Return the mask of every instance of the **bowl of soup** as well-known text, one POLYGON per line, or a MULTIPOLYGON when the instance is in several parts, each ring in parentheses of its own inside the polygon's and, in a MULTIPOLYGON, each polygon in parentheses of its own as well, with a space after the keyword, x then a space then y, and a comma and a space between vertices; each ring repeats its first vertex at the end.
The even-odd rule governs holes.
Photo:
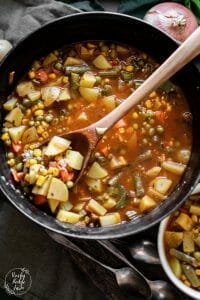
POLYGON ((142 83, 177 46, 176 42, 163 33, 142 21, 134 18, 118 14, 106 13, 84 13, 59 19, 48 24, 31 34, 15 47, 1 65, 0 72, 1 77, 0 88, 2 113, 1 118, 1 162, 3 166, 1 173, 1 189, 8 198, 17 208, 34 221, 45 227, 63 234, 85 238, 106 238, 119 237, 135 233, 154 225, 182 203, 189 192, 193 189, 199 178, 199 143, 196 137, 200 124, 198 116, 199 72, 195 64, 188 65, 172 79, 168 81, 142 101, 120 120, 103 136, 92 155, 86 171, 79 182, 75 184, 77 175, 83 164, 84 154, 78 151, 71 142, 64 137, 64 133, 86 127, 100 119, 117 107, 135 90, 139 87, 142 83))
POLYGON ((200 249, 199 212, 200 207, 199 203, 200 197, 199 195, 192 195, 187 200, 179 209, 162 221, 159 227, 158 238, 158 250, 161 263, 165 272, 169 278, 181 291, 194 299, 200 299, 200 249))

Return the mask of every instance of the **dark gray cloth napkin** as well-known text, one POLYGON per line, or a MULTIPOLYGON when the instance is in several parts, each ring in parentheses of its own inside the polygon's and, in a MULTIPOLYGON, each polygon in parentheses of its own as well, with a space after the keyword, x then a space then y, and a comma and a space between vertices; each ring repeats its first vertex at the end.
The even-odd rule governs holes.
MULTIPOLYGON (((106 298, 100 292, 72 261, 67 251, 61 246, 52 241, 42 228, 38 226, 26 218, 4 200, 0 194, 0 287, 3 287, 5 275, 13 268, 24 267, 29 270, 32 280, 32 285, 30 291, 19 297, 28 300, 45 299, 52 300, 74 300, 93 299, 97 300, 106 298)), ((80 12, 80 10, 60 2, 49 0, 0 0, 0 38, 8 39, 13 45, 20 39, 43 24, 56 18, 73 13, 80 12)), ((2 295, 0 293, 0 299, 4 299, 2 295)))

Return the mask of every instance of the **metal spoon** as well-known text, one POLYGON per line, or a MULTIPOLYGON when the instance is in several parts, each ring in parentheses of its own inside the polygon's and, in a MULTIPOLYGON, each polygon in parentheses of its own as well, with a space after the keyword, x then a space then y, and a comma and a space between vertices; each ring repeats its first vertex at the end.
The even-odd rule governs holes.
POLYGON ((90 157, 98 142, 102 137, 106 131, 110 128, 120 119, 132 108, 140 101, 150 94, 151 91, 157 88, 167 80, 185 65, 200 53, 200 27, 194 31, 186 41, 182 43, 174 53, 144 82, 141 86, 116 108, 102 119, 96 122, 85 128, 70 132, 67 134, 63 133, 62 135, 72 141, 72 148, 76 149, 82 153, 84 157, 84 162, 82 168, 77 176, 76 183, 82 175, 88 163, 90 157))
POLYGON ((147 281, 139 271, 132 266, 131 268, 129 267, 125 267, 117 269, 106 265, 93 257, 84 251, 71 241, 69 240, 65 237, 56 233, 46 230, 49 236, 58 243, 59 243, 67 248, 77 252, 78 253, 86 257, 95 263, 114 274, 119 287, 122 292, 129 293, 130 295, 136 292, 145 297, 145 299, 151 299, 151 290, 148 282, 147 281))
MULTIPOLYGON (((169 299, 172 300, 176 300, 180 298, 181 300, 181 295, 176 288, 169 283, 162 280, 154 280, 154 281, 147 279, 143 274, 143 276, 148 283, 151 289, 152 295, 152 299, 161 300, 169 299)), ((120 250, 113 245, 110 241, 106 240, 98 240, 99 244, 100 244, 114 255, 123 262, 131 268, 137 269, 132 264, 124 255, 120 250)))

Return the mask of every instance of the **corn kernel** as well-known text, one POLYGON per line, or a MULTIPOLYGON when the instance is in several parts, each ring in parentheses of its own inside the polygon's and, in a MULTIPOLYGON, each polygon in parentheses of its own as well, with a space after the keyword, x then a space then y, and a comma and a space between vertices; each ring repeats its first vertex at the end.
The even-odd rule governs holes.
POLYGON ((2 134, 1 139, 4 141, 8 140, 10 138, 8 133, 6 132, 2 134))
POLYGON ((187 280, 186 281, 185 279, 184 284, 189 287, 191 286, 191 283, 187 280))
POLYGON ((48 173, 47 169, 43 168, 39 168, 41 169, 39 171, 40 175, 46 176, 48 173))
POLYGON ((125 128, 119 128, 119 132, 122 133, 124 133, 125 132, 125 128))
POLYGON ((34 79, 35 77, 35 72, 33 71, 29 71, 28 75, 30 79, 34 79))
POLYGON ((35 116, 43 116, 44 114, 44 110, 40 109, 38 111, 37 109, 34 113, 35 116))
POLYGON ((131 65, 127 66, 125 67, 127 68, 125 68, 127 72, 132 72, 134 69, 135 68, 131 65))
POLYGON ((133 112, 132 117, 134 118, 132 119, 137 119, 138 117, 138 113, 137 112, 133 112))
POLYGON ((151 98, 153 98, 157 96, 156 92, 154 91, 148 96, 151 98))
POLYGON ((30 175, 28 174, 26 174, 24 178, 25 181, 29 182, 30 178, 30 175))
POLYGON ((47 76, 51 79, 56 79, 56 74, 55 73, 51 73, 47 76))
POLYGON ((200 276, 200 269, 196 269, 195 271, 196 275, 200 276))
POLYGON ((192 231, 193 233, 198 234, 199 233, 199 229, 197 228, 193 228, 192 231))
POLYGON ((36 182, 36 185, 40 187, 44 184, 45 180, 45 176, 41 175, 39 175, 36 182))
POLYGON ((35 157, 40 157, 42 155, 42 151, 39 149, 34 149, 33 154, 35 157))
POLYGON ((191 218, 193 222, 197 223, 198 221, 198 217, 196 215, 192 215, 191 218))
POLYGON ((133 127, 136 131, 139 127, 137 123, 134 123, 133 126, 133 127))
POLYGON ((30 166, 37 164, 37 160, 32 158, 33 159, 28 160, 30 166))
POLYGON ((63 76, 62 81, 64 83, 68 83, 69 82, 69 78, 67 76, 63 76))
POLYGON ((38 109, 44 109, 44 104, 41 102, 40 101, 37 105, 38 109))
POLYGON ((11 158, 13 159, 8 160, 8 162, 7 162, 10 167, 13 167, 15 164, 15 159, 11 158))
POLYGON ((44 132, 44 128, 42 126, 38 126, 37 128, 37 132, 38 134, 42 134, 44 132))
POLYGON ((147 108, 151 108, 152 107, 152 103, 151 100, 147 99, 149 100, 146 100, 145 105, 147 108))
POLYGON ((27 109, 25 113, 25 116, 28 117, 31 115, 31 109, 27 109))
POLYGON ((183 273, 181 276, 181 280, 183 281, 186 280, 186 277, 183 273))
POLYGON ((53 174, 51 175, 58 176, 59 174, 59 169, 55 167, 50 167, 48 170, 48 174, 53 174))
POLYGON ((44 131, 42 134, 42 136, 44 139, 49 137, 49 136, 48 132, 44 131))

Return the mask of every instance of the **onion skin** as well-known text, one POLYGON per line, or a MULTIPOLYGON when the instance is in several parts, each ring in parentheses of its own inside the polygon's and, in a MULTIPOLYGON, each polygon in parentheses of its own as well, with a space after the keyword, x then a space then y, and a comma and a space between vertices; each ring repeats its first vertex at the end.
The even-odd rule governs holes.
POLYGON ((181 4, 169 2, 165 2, 160 4, 156 5, 149 10, 144 17, 144 20, 156 27, 167 33, 179 42, 183 42, 198 26, 197 20, 192 12, 187 8, 181 4))
POLYGON ((6 40, 0 39, 0 62, 3 58, 9 51, 12 47, 11 43, 10 42, 6 40))

